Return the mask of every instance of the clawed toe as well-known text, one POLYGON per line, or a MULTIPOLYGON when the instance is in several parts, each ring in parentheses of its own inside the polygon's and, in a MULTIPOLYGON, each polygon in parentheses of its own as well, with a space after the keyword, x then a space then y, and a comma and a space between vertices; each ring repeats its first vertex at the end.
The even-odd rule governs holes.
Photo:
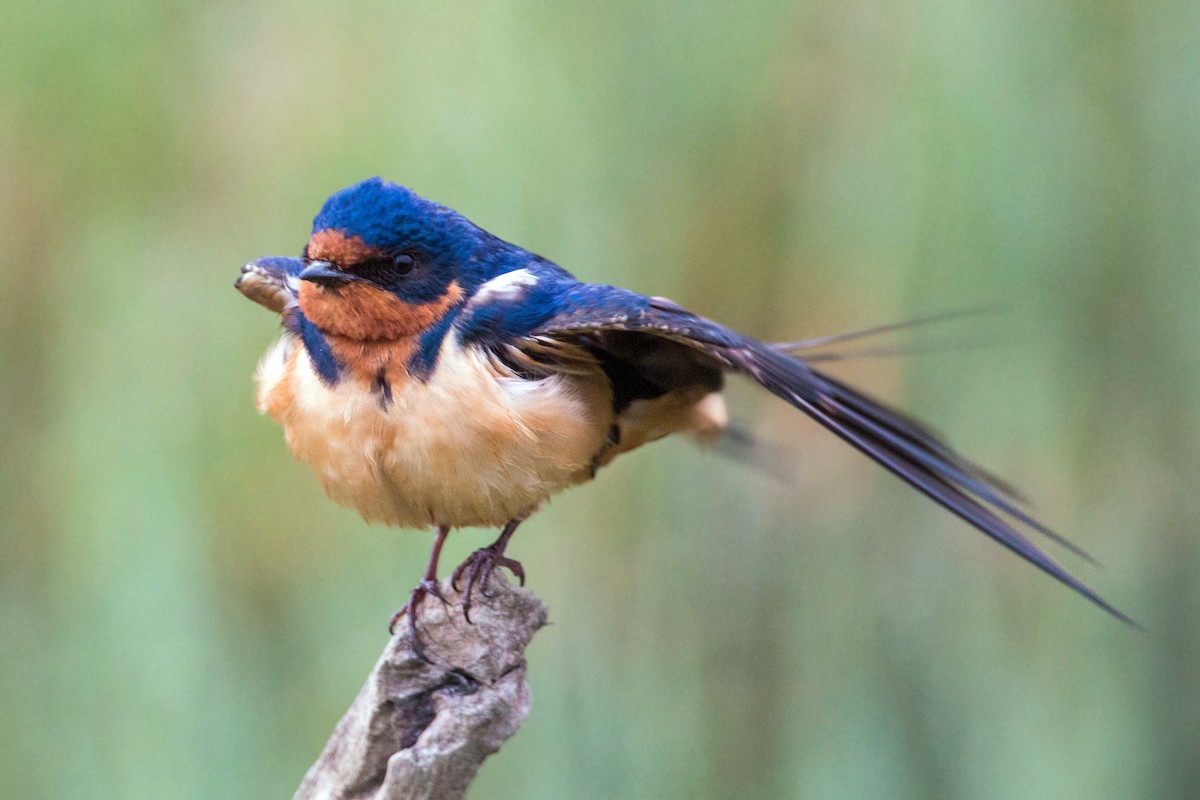
POLYGON ((501 557, 498 562, 499 566, 509 569, 518 580, 521 586, 525 586, 525 575, 522 564, 518 561, 505 557, 501 557))
POLYGON ((457 592, 459 580, 466 574, 465 586, 462 590, 462 602, 464 617, 469 623, 473 595, 476 590, 489 600, 493 595, 489 591, 492 574, 498 566, 509 569, 519 580, 523 586, 525 578, 523 567, 520 562, 504 556, 493 547, 486 547, 475 551, 453 572, 451 584, 457 592))
POLYGON ((392 615, 388 626, 389 633, 394 635, 396 626, 400 619, 406 616, 408 621, 407 625, 414 653, 422 660, 432 664, 425 652, 418 635, 416 620, 419 609, 426 597, 433 596, 445 604, 449 602, 435 580, 423 579, 411 592, 408 601, 392 615))

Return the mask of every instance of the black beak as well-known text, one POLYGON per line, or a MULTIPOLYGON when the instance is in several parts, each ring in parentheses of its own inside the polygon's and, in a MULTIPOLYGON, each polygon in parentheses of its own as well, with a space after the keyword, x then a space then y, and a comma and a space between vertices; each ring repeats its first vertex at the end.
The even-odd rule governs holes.
POLYGON ((355 276, 350 275, 339 270, 331 262, 321 261, 310 261, 300 272, 298 277, 303 280, 327 286, 335 286, 356 280, 355 276))

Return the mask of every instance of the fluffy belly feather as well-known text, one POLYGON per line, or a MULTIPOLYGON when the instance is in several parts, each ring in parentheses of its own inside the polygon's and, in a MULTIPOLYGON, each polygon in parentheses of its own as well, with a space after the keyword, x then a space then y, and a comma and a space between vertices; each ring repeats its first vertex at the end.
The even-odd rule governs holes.
POLYGON ((383 409, 379 396, 348 379, 331 388, 320 381, 301 346, 287 335, 266 355, 258 371, 258 406, 283 426, 287 443, 297 458, 313 468, 330 498, 357 510, 369 521, 414 528, 443 523, 454 526, 496 526, 529 513, 558 490, 589 479, 612 422, 610 386, 598 369, 581 375, 558 375, 535 381, 518 378, 473 349, 461 350, 449 338, 427 383, 414 379, 392 388, 392 403, 383 409))

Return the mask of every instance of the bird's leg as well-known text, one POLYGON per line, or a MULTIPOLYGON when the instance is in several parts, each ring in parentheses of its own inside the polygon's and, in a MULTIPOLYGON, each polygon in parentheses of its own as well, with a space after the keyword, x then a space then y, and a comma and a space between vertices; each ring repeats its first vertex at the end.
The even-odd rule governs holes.
POLYGON ((396 624, 402 616, 407 615, 409 632, 412 640, 413 651, 421 660, 429 662, 419 641, 416 626, 417 612, 421 603, 427 596, 432 595, 446 604, 446 599, 439 587, 437 579, 437 568, 441 550, 449 531, 449 525, 439 525, 436 529, 433 547, 424 577, 412 591, 406 604, 392 615, 389 626, 389 633, 394 633, 396 624))
POLYGON ((506 524, 497 540, 493 544, 475 551, 452 573, 451 584, 457 591, 459 579, 466 573, 467 577, 462 601, 464 616, 469 623, 469 614, 473 589, 477 586, 484 596, 488 596, 487 591, 492 573, 497 566, 509 569, 519 580, 522 586, 525 581, 524 571, 520 562, 504 556, 505 549, 510 538, 523 519, 513 519, 506 524))

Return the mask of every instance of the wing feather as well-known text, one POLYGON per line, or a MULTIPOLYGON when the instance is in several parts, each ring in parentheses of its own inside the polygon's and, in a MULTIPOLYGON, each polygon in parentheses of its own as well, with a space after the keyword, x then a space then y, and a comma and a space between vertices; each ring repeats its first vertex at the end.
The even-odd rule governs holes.
POLYGON ((700 351, 728 370, 744 374, 799 409, 914 488, 1123 622, 1137 624, 1068 572, 1019 531, 1006 517, 1025 525, 1089 560, 1090 556, 1019 507, 1020 497, 1010 486, 951 449, 923 424, 816 370, 804 360, 695 315, 662 298, 649 298, 612 287, 591 287, 581 284, 571 305, 554 314, 528 332, 531 337, 573 339, 607 331, 627 331, 669 339, 700 351))

